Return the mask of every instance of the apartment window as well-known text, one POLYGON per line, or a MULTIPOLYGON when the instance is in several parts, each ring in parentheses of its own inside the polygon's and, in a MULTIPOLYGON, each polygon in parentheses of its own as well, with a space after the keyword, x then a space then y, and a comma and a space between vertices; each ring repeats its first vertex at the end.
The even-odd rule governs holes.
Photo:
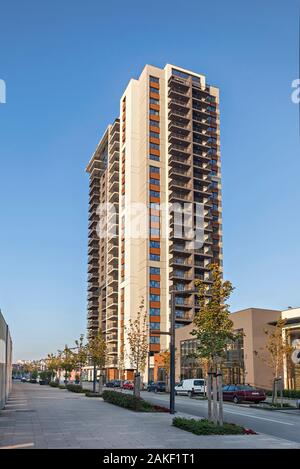
POLYGON ((160 268, 156 267, 150 267, 150 274, 157 275, 161 274, 160 273, 160 268))
POLYGON ((160 233, 159 229, 157 228, 152 228, 151 227, 150 232, 151 237, 159 237, 160 233))
POLYGON ((156 203, 150 203, 150 210, 154 210, 159 211, 160 209, 160 205, 156 203))
POLYGON ((154 104, 159 105, 159 99, 151 98, 149 100, 150 104, 154 104))
POLYGON ((155 288, 160 288, 160 282, 158 281, 151 280, 150 283, 150 287, 155 288))
POLYGON ((149 80, 156 83, 159 83, 159 78, 158 77, 150 76, 149 75, 149 80))
POLYGON ((211 171, 210 176, 214 177, 217 176, 217 172, 215 171, 211 171))
POLYGON ((150 196, 153 197, 159 198, 160 197, 160 193, 156 191, 150 190, 150 196))
POLYGON ((150 154, 150 159, 154 161, 159 161, 159 156, 150 154))
POLYGON ((159 150, 160 146, 159 144, 151 143, 150 141, 150 148, 154 149, 159 150))
POLYGON ((149 172, 151 173, 155 173, 159 174, 160 173, 160 169, 159 167, 151 166, 149 168, 149 172))
POLYGON ((217 211, 218 211, 218 205, 216 204, 212 204, 212 210, 217 211))
POLYGON ((160 316, 160 309, 158 308, 150 308, 150 316, 160 316))
POLYGON ((175 297, 175 303, 180 305, 184 305, 184 298, 180 297, 175 297))
POLYGON ((150 118, 150 126, 153 127, 158 127, 159 129, 159 122, 154 120, 151 120, 150 118))
POLYGON ((150 330, 160 330, 160 323, 158 322, 150 322, 150 330))
POLYGON ((159 139, 160 135, 161 134, 151 131, 150 132, 150 137, 159 139))
POLYGON ((150 178, 150 184, 151 184, 155 185, 160 186, 160 181, 158 179, 150 178))
POLYGON ((213 221, 218 222, 219 218, 218 216, 214 216, 212 217, 213 221))
POLYGON ((160 295, 150 294, 150 301, 157 302, 161 301, 160 300, 160 295))
POLYGON ((213 165, 217 165, 217 160, 215 159, 211 159, 211 164, 213 165))
POLYGON ((160 261, 160 255, 154 254, 151 253, 150 256, 150 260, 158 262, 160 261))
POLYGON ((160 342, 160 337, 158 336, 150 336, 150 344, 159 344, 160 342))
POLYGON ((211 187, 214 188, 218 188, 218 183, 216 181, 212 181, 211 183, 211 187))
POLYGON ((159 116, 157 115, 159 115, 159 111, 155 110, 150 108, 150 112, 149 110, 150 114, 155 115, 159 116))
POLYGON ((160 248, 160 242, 158 241, 150 241, 150 247, 153 248, 160 248))
POLYGON ((157 93, 160 91, 158 89, 150 86, 150 92, 153 93, 157 93))

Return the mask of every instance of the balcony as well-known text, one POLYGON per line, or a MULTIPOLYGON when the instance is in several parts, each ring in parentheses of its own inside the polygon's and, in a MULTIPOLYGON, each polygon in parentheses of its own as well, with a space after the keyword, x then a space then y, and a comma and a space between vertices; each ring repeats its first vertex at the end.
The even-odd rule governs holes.
POLYGON ((178 322, 191 322, 193 319, 193 313, 191 312, 185 311, 181 311, 175 310, 175 321, 178 322))
POLYGON ((117 342, 118 338, 118 334, 116 333, 107 333, 106 338, 107 343, 113 342, 117 342))
POLYGON ((173 125, 176 121, 176 125, 182 127, 180 126, 186 127, 190 121, 191 117, 191 114, 189 110, 189 112, 185 112, 181 111, 177 108, 173 108, 169 110, 168 116, 169 120, 173 122, 173 125))
POLYGON ((118 329, 118 325, 117 321, 114 321, 108 320, 106 325, 106 329, 107 333, 109 331, 117 330, 118 329))
POLYGON ((119 198, 118 185, 116 186, 117 188, 114 192, 110 192, 109 196, 109 200, 111 203, 115 203, 119 201, 119 198))
POLYGON ((177 178, 172 178, 169 184, 169 188, 180 188, 182 191, 187 192, 191 191, 192 189, 192 187, 191 182, 186 182, 181 180, 179 175, 179 177, 177 178))
POLYGON ((188 135, 184 135, 186 134, 179 132, 181 131, 176 131, 178 132, 172 132, 169 137, 169 142, 185 147, 187 147, 191 144, 191 140, 188 135))
POLYGON ((190 89, 191 80, 190 82, 189 80, 173 75, 172 74, 168 81, 169 89, 169 94, 171 90, 177 92, 181 94, 185 94, 185 96, 190 89))
POLYGON ((185 156, 180 156, 172 154, 169 155, 169 164, 176 168, 180 167, 180 168, 184 167, 188 170, 191 166, 191 159, 189 154, 187 153, 183 155, 185 156))
POLYGON ((94 320, 90 319, 92 320, 88 320, 88 323, 87 328, 90 329, 96 329, 94 330, 98 329, 99 325, 99 324, 98 320, 94 320))
POLYGON ((111 344, 108 344, 107 349, 107 353, 110 354, 117 354, 117 346, 111 346, 111 344))
POLYGON ((187 259, 186 257, 182 257, 172 256, 172 257, 169 262, 169 265, 175 267, 179 267, 183 269, 190 269, 192 266, 192 262, 188 260, 187 259))
POLYGON ((88 320, 98 320, 99 314, 97 310, 92 310, 88 312, 87 316, 88 320))
POLYGON ((192 200, 191 196, 188 194, 186 194, 186 191, 172 191, 170 195, 169 196, 169 200, 172 201, 187 202, 191 202, 192 200))
POLYGON ((88 300, 98 299, 99 297, 99 290, 97 289, 95 289, 89 293, 88 294, 87 296, 88 300))
POLYGON ((107 290, 107 296, 109 297, 113 297, 112 299, 108 299, 108 303, 107 304, 109 307, 113 305, 113 304, 117 304, 118 300, 118 289, 116 287, 112 286, 109 286, 107 290))
POLYGON ((97 308, 99 307, 99 303, 98 299, 96 300, 89 300, 87 303, 88 309, 93 308, 97 308))
POLYGON ((115 159, 110 161, 109 170, 109 179, 111 182, 112 177, 116 177, 119 178, 119 163, 118 159, 115 159))
POLYGON ((185 157, 189 157, 191 152, 189 147, 190 145, 191 144, 185 145, 184 145, 172 143, 169 146, 169 153, 176 156, 185 157))
POLYGON ((176 177, 181 179, 186 180, 190 179, 192 174, 190 170, 188 170, 182 166, 181 168, 179 164, 175 166, 170 168, 169 173, 169 177, 174 178, 176 177))
POLYGON ((170 252, 174 254, 175 253, 177 252, 181 254, 182 255, 186 256, 190 256, 191 255, 193 251, 191 250, 189 251, 186 247, 185 243, 176 243, 178 242, 171 244, 170 248, 170 252))
POLYGON ((178 270, 177 268, 170 272, 170 279, 177 280, 179 280, 183 282, 190 282, 193 280, 192 276, 187 274, 185 270, 178 270))

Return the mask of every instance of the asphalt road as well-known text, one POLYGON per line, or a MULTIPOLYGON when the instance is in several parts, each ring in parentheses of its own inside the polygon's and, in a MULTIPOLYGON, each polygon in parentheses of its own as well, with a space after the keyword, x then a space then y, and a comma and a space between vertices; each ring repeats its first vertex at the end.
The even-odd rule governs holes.
MULTIPOLYGON (((235 423, 254 430, 259 433, 263 433, 285 439, 300 443, 300 410, 280 411, 274 411, 251 408, 247 406, 237 405, 230 403, 224 403, 224 420, 228 422, 235 423)), ((189 414, 192 416, 207 417, 207 401, 203 401, 195 399, 191 399, 186 396, 175 396, 175 406, 177 411, 189 414)), ((142 391, 141 395, 146 400, 155 404, 169 406, 169 394, 158 394, 152 392, 142 391)), ((91 383, 83 383, 87 387, 91 387, 91 383)))

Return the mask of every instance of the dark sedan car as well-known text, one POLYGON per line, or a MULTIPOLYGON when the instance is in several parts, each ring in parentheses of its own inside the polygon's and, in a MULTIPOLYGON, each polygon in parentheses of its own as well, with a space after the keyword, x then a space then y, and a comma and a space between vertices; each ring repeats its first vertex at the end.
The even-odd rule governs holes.
POLYGON ((117 387, 121 387, 121 380, 110 380, 112 381, 108 381, 106 384, 106 387, 114 388, 117 387))
POLYGON ((258 403, 265 400, 266 396, 265 392, 249 385, 228 385, 223 387, 223 400, 230 401, 235 403, 244 402, 251 402, 258 403))
POLYGON ((166 383, 162 381, 158 381, 156 382, 152 382, 148 384, 147 389, 148 392, 152 391, 157 392, 165 392, 166 390, 166 383))

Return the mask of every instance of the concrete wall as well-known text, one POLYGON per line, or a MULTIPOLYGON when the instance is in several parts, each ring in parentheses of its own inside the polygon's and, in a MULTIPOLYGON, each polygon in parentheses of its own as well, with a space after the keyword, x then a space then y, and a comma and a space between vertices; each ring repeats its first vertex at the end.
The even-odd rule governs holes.
POLYGON ((12 343, 10 334, 8 326, 5 321, 3 316, 0 311, 0 408, 1 410, 4 406, 11 388, 12 362, 12 343))

